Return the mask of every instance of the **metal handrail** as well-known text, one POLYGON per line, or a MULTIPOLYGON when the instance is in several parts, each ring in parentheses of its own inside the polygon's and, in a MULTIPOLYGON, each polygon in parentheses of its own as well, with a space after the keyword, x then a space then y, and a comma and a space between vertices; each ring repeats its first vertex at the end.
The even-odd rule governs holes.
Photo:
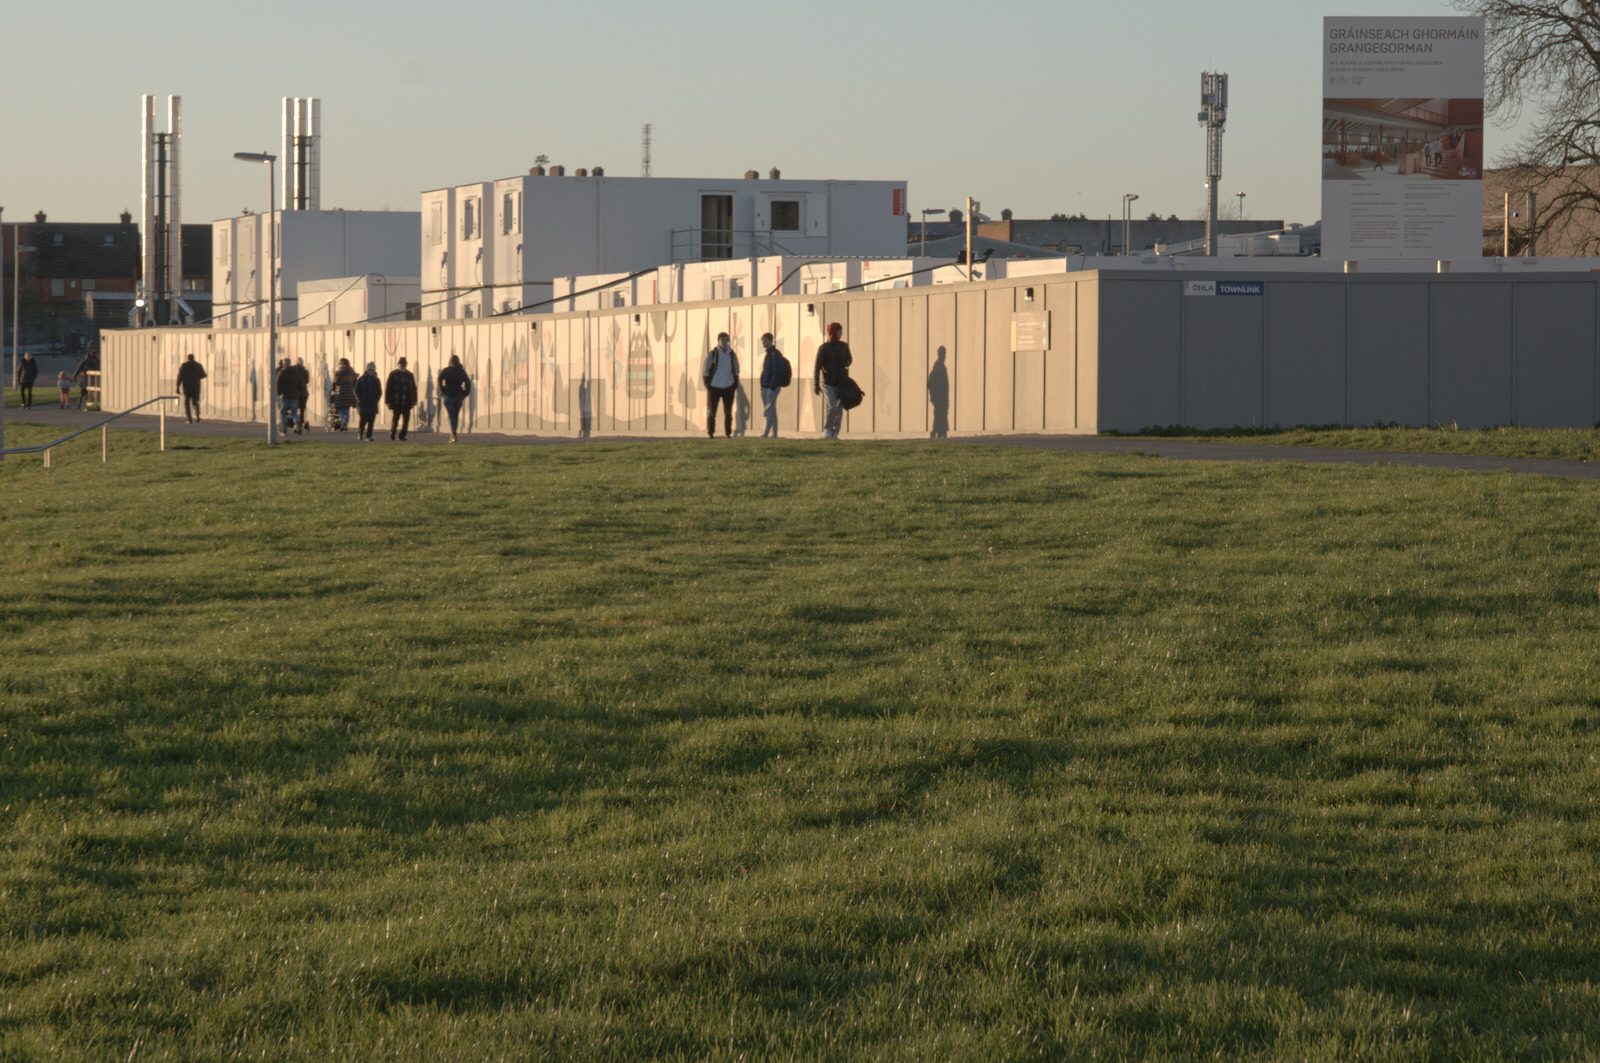
MULTIPOLYGON (((50 442, 28 446, 0 449, 0 458, 14 454, 42 453, 44 468, 52 468, 51 452, 54 448, 97 428, 102 431, 102 463, 108 461, 108 425, 153 404, 176 400, 181 397, 177 395, 164 395, 147 400, 102 420, 75 430, 50 442)), ((160 411, 159 450, 164 452, 166 448, 166 412, 164 406, 160 411)))
POLYGON ((776 239, 771 230, 749 230, 692 228, 670 230, 670 254, 672 262, 687 261, 726 261, 736 258, 740 245, 748 245, 751 256, 766 254, 797 255, 793 251, 776 239), (709 257, 705 253, 707 248, 728 252, 709 257))

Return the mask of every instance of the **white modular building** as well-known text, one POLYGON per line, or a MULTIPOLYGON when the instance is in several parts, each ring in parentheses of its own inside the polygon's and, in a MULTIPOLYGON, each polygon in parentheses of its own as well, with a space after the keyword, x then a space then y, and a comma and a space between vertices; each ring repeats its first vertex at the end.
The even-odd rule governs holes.
MULTIPOLYGON (((295 325, 300 315, 298 290, 301 283, 369 274, 400 279, 418 277, 419 214, 415 212, 318 210, 296 210, 278 212, 275 267, 278 279, 278 325, 295 325)), ((213 319, 217 328, 265 327, 272 272, 267 265, 269 247, 264 214, 248 214, 213 222, 212 250, 213 319)))
POLYGON ((480 317, 539 304, 553 297, 553 278, 645 271, 663 265, 782 256, 896 256, 905 252, 906 182, 762 179, 751 170, 743 179, 675 178, 618 178, 580 169, 568 177, 560 166, 510 178, 429 191, 422 194, 422 276, 425 316, 438 319, 480 317))
POLYGON ((297 285, 297 315, 291 324, 304 326, 393 322, 420 319, 420 280, 415 277, 392 277, 371 272, 357 276, 303 281, 297 285))

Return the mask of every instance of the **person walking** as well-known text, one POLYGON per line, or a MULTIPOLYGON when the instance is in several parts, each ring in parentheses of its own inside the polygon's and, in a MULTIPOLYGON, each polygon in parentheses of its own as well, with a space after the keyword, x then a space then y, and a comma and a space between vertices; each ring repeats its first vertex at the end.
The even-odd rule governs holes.
POLYGON ((68 409, 71 405, 71 393, 72 381, 64 370, 58 373, 57 383, 59 394, 59 404, 61 409, 68 409))
POLYGON ((295 392, 299 413, 297 431, 310 432, 309 409, 311 375, 302 358, 297 358, 292 369, 295 392))
POLYGON ((296 434, 300 434, 300 409, 298 395, 297 377, 288 358, 284 357, 279 363, 276 372, 275 391, 279 400, 282 429, 286 433, 291 430, 296 434))
POLYGON ((449 419, 451 443, 458 442, 459 415, 463 402, 471 393, 472 381, 461 364, 459 356, 451 355, 447 366, 441 372, 438 379, 439 391, 449 419))
POLYGON ((186 421, 190 423, 198 422, 200 418, 201 381, 207 377, 207 372, 191 352, 180 366, 177 374, 176 389, 182 396, 186 421))
POLYGON ((91 385, 91 378, 98 375, 100 368, 99 354, 91 352, 81 360, 74 373, 74 379, 78 382, 79 390, 77 406, 80 411, 88 408, 88 396, 91 385))
POLYGON ((383 386, 378 376, 375 363, 369 362, 356 383, 355 388, 359 418, 358 429, 358 437, 361 441, 368 442, 372 441, 372 433, 383 391, 383 386))
POLYGON ((39 374, 39 366, 37 362, 29 352, 23 352, 18 368, 18 385, 21 404, 23 408, 31 408, 33 404, 33 396, 35 383, 39 374))
POLYGON ((403 356, 398 359, 398 367, 389 374, 384 387, 384 402, 391 412, 390 440, 406 441, 412 409, 417 405, 418 393, 416 378, 407 367, 407 359, 403 356))
POLYGON ((340 358, 338 367, 334 375, 331 386, 331 398, 337 413, 337 430, 342 431, 347 429, 350 417, 350 410, 357 404, 356 385, 359 377, 347 358, 340 358))
POLYGON ((835 440, 839 438, 843 411, 836 388, 848 378, 848 369, 853 360, 848 346, 842 339, 843 327, 837 322, 827 325, 828 340, 818 348, 814 372, 814 394, 825 395, 825 408, 823 426, 824 438, 835 440))
POLYGON ((762 335, 761 342, 766 350, 759 382, 765 422, 762 438, 778 438, 778 422, 777 401, 782 388, 787 387, 792 379, 792 367, 780 350, 775 345, 774 337, 770 332, 762 335))
POLYGON ((702 366, 702 376, 708 395, 707 429, 708 437, 714 438, 717 409, 719 402, 723 405, 725 436, 731 438, 733 429, 733 412, 734 394, 738 386, 740 367, 737 353, 731 348, 729 334, 725 332, 718 334, 716 347, 709 351, 702 366))

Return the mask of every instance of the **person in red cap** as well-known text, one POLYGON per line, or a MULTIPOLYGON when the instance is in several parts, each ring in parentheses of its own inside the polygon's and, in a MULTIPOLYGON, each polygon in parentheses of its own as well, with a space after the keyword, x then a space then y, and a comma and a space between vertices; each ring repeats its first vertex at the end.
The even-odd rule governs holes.
POLYGON ((842 339, 843 329, 841 324, 834 322, 827 326, 828 340, 818 348, 814 372, 814 392, 826 397, 823 427, 824 438, 838 440, 843 411, 838 398, 837 386, 848 378, 848 369, 853 360, 849 347, 842 339))

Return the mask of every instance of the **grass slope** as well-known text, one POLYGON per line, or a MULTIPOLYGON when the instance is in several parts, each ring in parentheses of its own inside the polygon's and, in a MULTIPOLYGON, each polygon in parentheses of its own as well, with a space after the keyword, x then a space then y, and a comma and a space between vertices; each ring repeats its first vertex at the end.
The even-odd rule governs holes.
POLYGON ((1480 429, 1377 427, 1323 427, 1261 430, 1232 430, 1200 431, 1180 428, 1154 434, 1167 438, 1198 438, 1224 442, 1343 448, 1399 452, 1469 454, 1582 461, 1600 461, 1600 432, 1590 428, 1572 429, 1502 427, 1480 429))
POLYGON ((83 442, 49 474, 30 461, 0 467, 0 1057, 176 1058, 813 1057, 1058 1059, 1094 1056, 1369 1059, 1580 1057, 1600 1052, 1595 926, 1600 925, 1600 710, 1593 488, 1561 481, 1431 471, 1196 464, 921 444, 671 443, 524 448, 282 447, 193 439, 166 454, 124 432, 108 466, 83 442))

